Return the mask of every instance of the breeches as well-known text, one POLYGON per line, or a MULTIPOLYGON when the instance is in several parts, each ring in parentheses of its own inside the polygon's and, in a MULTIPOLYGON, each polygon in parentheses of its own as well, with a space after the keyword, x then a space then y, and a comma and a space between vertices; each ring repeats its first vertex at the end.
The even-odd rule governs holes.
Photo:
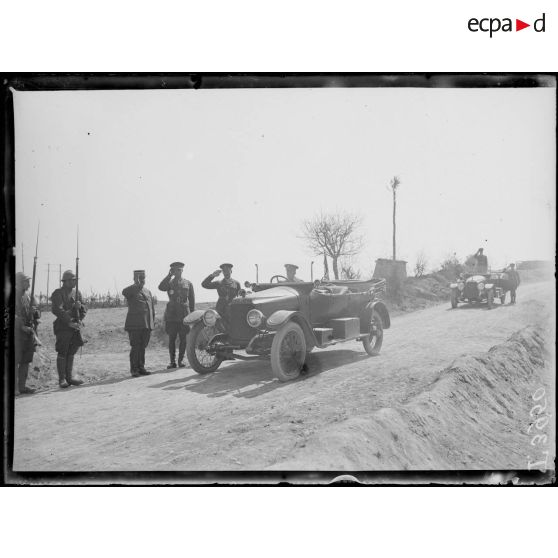
POLYGON ((16 331, 14 337, 14 352, 16 366, 19 364, 27 364, 32 362, 35 349, 33 335, 26 334, 22 332, 16 331))
POLYGON ((185 325, 181 322, 166 322, 165 327, 166 331, 169 336, 169 351, 172 361, 175 357, 176 347, 176 337, 179 336, 179 359, 183 358, 186 348, 186 341, 189 330, 189 326, 185 325))
POLYGON ((83 344, 80 331, 75 330, 68 331, 61 331, 56 334, 56 338, 55 349, 58 354, 65 357, 75 355, 78 350, 83 344))

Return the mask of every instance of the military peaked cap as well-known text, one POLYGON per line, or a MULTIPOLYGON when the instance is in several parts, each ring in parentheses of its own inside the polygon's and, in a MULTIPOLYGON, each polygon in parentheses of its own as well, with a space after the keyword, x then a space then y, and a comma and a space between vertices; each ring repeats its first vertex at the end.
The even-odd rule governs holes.
POLYGON ((172 268, 178 268, 183 269, 185 266, 186 265, 182 262, 174 262, 170 264, 171 269, 172 268))
POLYGON ((219 266, 222 270, 226 267, 233 268, 233 264, 229 263, 223 263, 219 266))
POLYGON ((283 265, 285 266, 283 267, 288 268, 292 268, 297 269, 300 267, 294 264, 290 264, 288 263, 283 265))

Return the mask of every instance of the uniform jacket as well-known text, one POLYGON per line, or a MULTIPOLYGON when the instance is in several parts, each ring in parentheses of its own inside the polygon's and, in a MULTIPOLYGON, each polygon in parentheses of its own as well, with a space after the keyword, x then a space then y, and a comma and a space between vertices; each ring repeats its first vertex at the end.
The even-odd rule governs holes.
POLYGON ((23 335, 33 336, 32 332, 28 333, 23 331, 24 326, 35 326, 40 316, 39 310, 35 309, 31 312, 31 307, 37 307, 37 302, 34 298, 32 304, 30 296, 26 291, 22 293, 16 290, 15 312, 14 319, 16 332, 23 335))
POLYGON ((155 318, 155 308, 152 295, 149 290, 134 283, 122 290, 122 295, 126 298, 128 306, 128 310, 125 323, 125 331, 144 329, 152 330, 155 318))
MULTIPOLYGON (((74 316, 73 307, 76 300, 76 290, 74 289, 69 293, 62 288, 58 288, 52 293, 51 300, 51 309, 56 318, 53 324, 54 333, 56 334, 63 331, 75 331, 68 325, 75 319, 74 316)), ((87 311, 86 307, 82 304, 79 317, 81 322, 84 319, 87 311)), ((77 291, 77 300, 82 302, 82 297, 81 292, 77 291)))
POLYGON ((215 281, 213 276, 210 275, 204 279, 201 286, 207 289, 216 289, 219 297, 216 305, 216 309, 218 313, 222 314, 226 313, 229 304, 238 294, 241 289, 240 283, 232 278, 219 280, 215 281))
POLYGON ((508 269, 506 272, 512 285, 516 288, 520 285, 520 278, 519 274, 516 270, 508 269))
POLYGON ((173 277, 166 276, 161 282, 158 287, 160 291, 167 292, 169 300, 165 312, 165 322, 181 322, 189 313, 195 311, 195 296, 193 286, 187 279, 183 278, 178 279, 173 277))

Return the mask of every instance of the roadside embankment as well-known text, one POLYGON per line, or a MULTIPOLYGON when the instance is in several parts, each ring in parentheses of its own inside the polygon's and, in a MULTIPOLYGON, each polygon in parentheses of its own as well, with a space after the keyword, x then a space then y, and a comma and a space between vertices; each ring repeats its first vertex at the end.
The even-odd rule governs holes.
POLYGON ((426 389, 396 407, 385 407, 370 414, 351 418, 321 430, 306 442, 306 446, 286 462, 277 463, 273 468, 298 470, 309 462, 306 453, 312 455, 313 467, 318 470, 369 470, 527 469, 530 461, 535 462, 548 450, 548 464, 552 468, 555 433, 552 428, 553 420, 541 420, 553 407, 554 379, 551 367, 553 361, 541 327, 528 326, 512 335, 507 341, 478 356, 461 356, 440 372, 426 389), (547 412, 539 408, 535 414, 531 411, 537 403, 541 403, 544 392, 547 412), (531 443, 535 434, 545 435, 538 446, 531 443))

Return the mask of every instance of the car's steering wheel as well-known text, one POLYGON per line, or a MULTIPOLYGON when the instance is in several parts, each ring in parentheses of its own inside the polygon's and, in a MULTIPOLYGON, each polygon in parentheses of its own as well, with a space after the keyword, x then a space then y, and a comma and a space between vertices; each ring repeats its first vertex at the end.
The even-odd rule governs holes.
POLYGON ((271 277, 270 282, 270 283, 276 282, 280 282, 280 278, 283 282, 287 282, 288 281, 287 277, 286 277, 282 275, 275 275, 271 277))

